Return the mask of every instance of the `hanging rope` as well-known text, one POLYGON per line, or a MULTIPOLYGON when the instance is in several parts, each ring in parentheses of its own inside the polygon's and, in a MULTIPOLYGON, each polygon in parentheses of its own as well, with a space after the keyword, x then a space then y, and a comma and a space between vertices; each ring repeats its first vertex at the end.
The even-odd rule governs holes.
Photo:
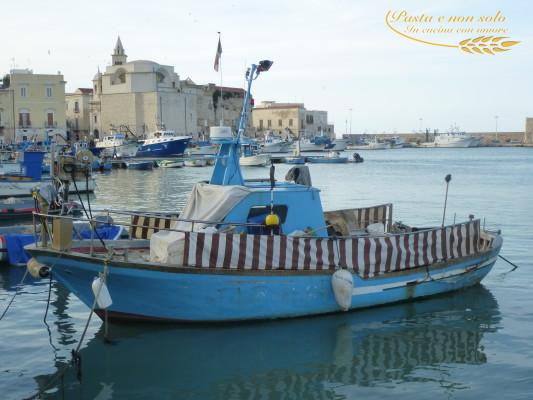
POLYGON ((16 287, 16 289, 15 294, 14 294, 0 317, 0 321, 4 318, 16 297, 19 293, 23 283, 28 273, 28 272, 27 268, 20 282, 16 287))
POLYGON ((94 299, 88 318, 81 336, 75 349, 72 349, 71 354, 72 357, 71 362, 62 367, 48 382, 33 395, 24 399, 25 400, 40 399, 48 389, 52 388, 60 379, 62 381, 64 376, 71 366, 75 366, 77 379, 81 382, 82 376, 82 360, 80 350, 86 334, 95 309, 97 305, 97 300, 99 297, 103 286, 107 279, 108 271, 108 266, 107 264, 112 255, 112 251, 111 250, 108 257, 104 262, 104 268, 103 272, 99 274, 103 282, 99 287, 94 299))
POLYGON ((511 270, 507 271, 507 273, 516 270, 519 266, 516 264, 515 264, 503 256, 499 254, 498 253, 498 257, 499 257, 514 267, 511 270))

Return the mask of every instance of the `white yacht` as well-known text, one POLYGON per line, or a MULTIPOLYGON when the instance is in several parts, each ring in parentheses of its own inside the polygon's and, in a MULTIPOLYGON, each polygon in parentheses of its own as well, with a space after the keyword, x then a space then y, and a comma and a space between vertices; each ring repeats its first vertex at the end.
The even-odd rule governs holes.
POLYGON ((434 143, 435 147, 460 148, 464 148, 471 147, 473 139, 468 133, 459 131, 456 128, 446 133, 442 133, 435 136, 434 143))
POLYGON ((137 142, 128 140, 125 134, 121 133, 115 133, 104 137, 102 140, 97 141, 94 148, 90 150, 97 156, 102 156, 116 158, 120 158, 135 157, 140 146, 137 142))

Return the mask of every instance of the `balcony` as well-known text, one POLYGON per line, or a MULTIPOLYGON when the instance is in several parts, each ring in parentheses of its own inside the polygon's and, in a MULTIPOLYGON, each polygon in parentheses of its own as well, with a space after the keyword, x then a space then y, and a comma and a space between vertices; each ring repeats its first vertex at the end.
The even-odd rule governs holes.
POLYGON ((44 126, 46 129, 57 128, 57 121, 50 123, 49 121, 45 121, 44 126))
POLYGON ((20 129, 24 129, 31 128, 31 122, 29 121, 27 122, 19 122, 18 127, 20 129))

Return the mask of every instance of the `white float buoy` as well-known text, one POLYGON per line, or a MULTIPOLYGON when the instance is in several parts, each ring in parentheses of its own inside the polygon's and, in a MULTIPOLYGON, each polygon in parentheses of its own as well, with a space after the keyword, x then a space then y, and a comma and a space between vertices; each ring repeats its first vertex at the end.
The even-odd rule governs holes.
POLYGON ((343 311, 347 311, 351 307, 351 303, 353 286, 353 276, 348 270, 344 269, 338 269, 332 276, 332 286, 336 302, 343 311))
POLYGON ((49 272, 49 267, 41 263, 34 258, 32 257, 27 263, 27 269, 30 275, 35 278, 44 278, 48 276, 49 272))
POLYGON ((101 309, 105 309, 112 305, 112 300, 108 289, 105 283, 100 276, 92 281, 92 290, 96 299, 98 307, 101 309))

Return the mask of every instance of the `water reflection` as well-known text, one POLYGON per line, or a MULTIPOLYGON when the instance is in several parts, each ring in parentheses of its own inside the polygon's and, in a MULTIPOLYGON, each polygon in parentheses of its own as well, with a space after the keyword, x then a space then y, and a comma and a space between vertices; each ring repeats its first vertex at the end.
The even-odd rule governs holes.
MULTIPOLYGON (((500 320, 498 305, 491 293, 481 285, 469 290, 421 301, 345 314, 274 322, 224 326, 186 326, 111 325, 111 334, 118 342, 114 345, 103 345, 102 335, 103 327, 82 351, 83 381, 78 384, 74 371, 70 370, 51 398, 117 399, 144 398, 222 398, 226 399, 315 398, 344 398, 336 388, 359 387, 393 384, 400 385, 413 379, 432 381, 444 387, 460 387, 465 383, 453 380, 445 374, 450 365, 478 365, 488 361, 482 343, 484 333, 496 331, 500 320), (423 377, 412 375, 424 369, 423 377)), ((41 386, 47 375, 36 378, 41 386)))

